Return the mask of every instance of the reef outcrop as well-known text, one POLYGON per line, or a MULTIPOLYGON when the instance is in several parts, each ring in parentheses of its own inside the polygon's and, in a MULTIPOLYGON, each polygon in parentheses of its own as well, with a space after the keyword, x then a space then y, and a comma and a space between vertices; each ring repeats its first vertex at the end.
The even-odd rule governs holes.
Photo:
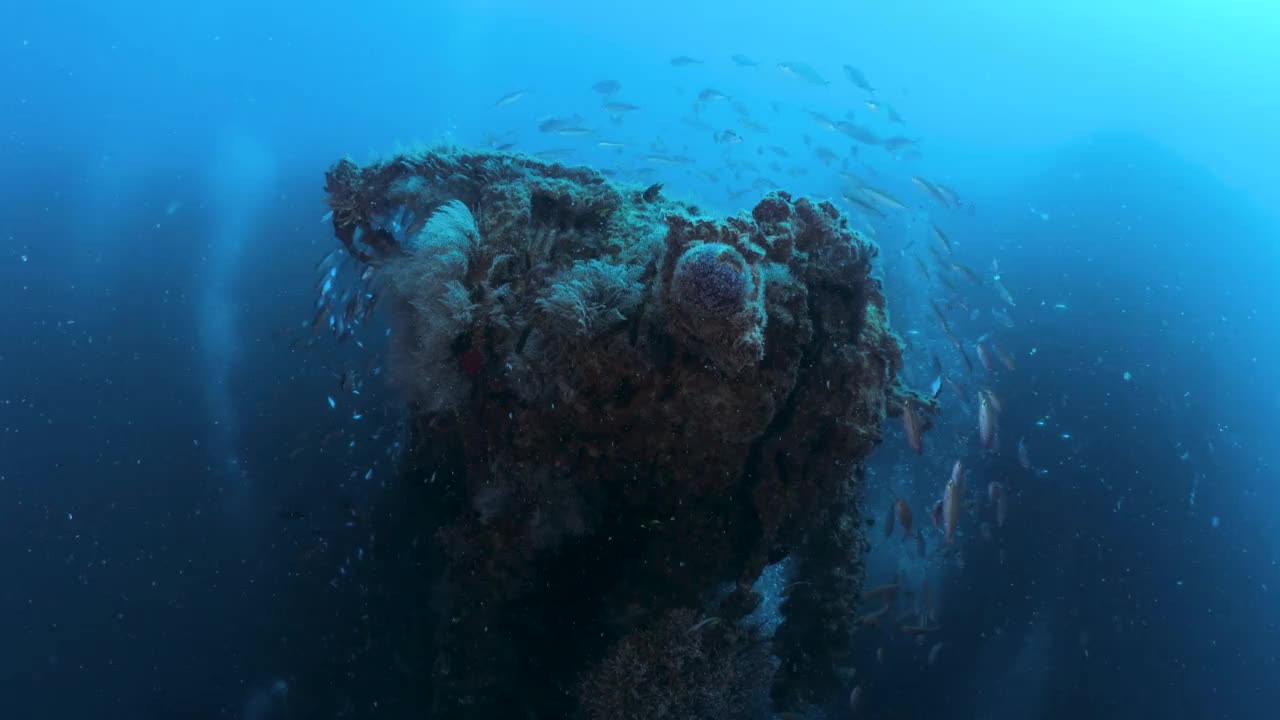
POLYGON ((718 219, 652 192, 618 186, 590 169, 543 162, 523 155, 440 148, 361 166, 345 160, 329 169, 326 186, 337 236, 393 310, 394 376, 409 401, 413 441, 387 522, 400 530, 399 568, 424 575, 423 619, 406 624, 404 666, 415 668, 435 717, 742 718, 819 703, 846 692, 831 666, 849 649, 863 572, 862 463, 878 442, 886 412, 899 403, 900 344, 889 328, 881 286, 871 273, 877 247, 854 232, 833 205, 774 191, 747 213, 718 219), (796 573, 775 634, 744 621, 759 601, 751 587, 768 564, 790 556, 796 573))

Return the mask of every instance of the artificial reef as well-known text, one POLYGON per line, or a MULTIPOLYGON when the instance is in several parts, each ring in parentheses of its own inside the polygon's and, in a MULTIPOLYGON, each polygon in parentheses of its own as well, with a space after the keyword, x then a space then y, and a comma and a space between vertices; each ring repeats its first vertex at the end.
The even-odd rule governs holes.
POLYGON ((898 385, 902 348, 890 328, 882 288, 872 273, 877 247, 854 231, 833 204, 771 191, 747 213, 717 218, 652 188, 622 186, 595 171, 516 154, 439 147, 361 165, 344 159, 328 170, 325 188, 337 237, 392 313, 393 377, 408 406, 410 442, 387 521, 399 572, 416 574, 422 616, 404 623, 400 652, 434 718, 749 718, 812 707, 849 693, 839 667, 851 649, 863 572, 863 463, 879 441, 884 420, 907 400, 929 409, 935 403, 898 385), (788 557, 791 572, 776 631, 750 619, 761 598, 752 588, 766 566, 788 557))

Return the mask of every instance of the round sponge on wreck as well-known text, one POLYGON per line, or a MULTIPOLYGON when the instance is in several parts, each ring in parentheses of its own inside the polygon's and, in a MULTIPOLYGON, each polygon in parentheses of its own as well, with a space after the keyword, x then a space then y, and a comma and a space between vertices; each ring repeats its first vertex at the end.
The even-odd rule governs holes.
POLYGON ((745 259, 734 247, 719 243, 701 243, 691 247, 682 254, 676 265, 671 281, 671 298, 685 311, 692 315, 710 319, 724 319, 741 312, 752 290, 752 280, 745 259))

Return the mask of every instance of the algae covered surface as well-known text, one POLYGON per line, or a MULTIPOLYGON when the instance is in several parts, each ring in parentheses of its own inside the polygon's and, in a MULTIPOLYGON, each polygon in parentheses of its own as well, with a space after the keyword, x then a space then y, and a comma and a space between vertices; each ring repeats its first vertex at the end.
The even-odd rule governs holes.
POLYGON ((394 311, 394 376, 412 415, 412 447, 385 515, 399 570, 422 576, 396 592, 423 592, 422 616, 407 622, 402 644, 435 717, 656 717, 689 718, 767 717, 770 710, 798 710, 840 691, 837 666, 850 647, 863 571, 862 464, 879 441, 883 422, 908 394, 895 381, 903 360, 873 268, 878 248, 855 232, 833 205, 775 190, 746 213, 716 218, 649 188, 618 186, 589 168, 548 163, 527 156, 444 147, 398 156, 362 167, 344 159, 329 169, 326 186, 337 236, 394 311), (745 620, 761 599, 752 588, 767 565, 791 557, 794 574, 774 633, 745 620))

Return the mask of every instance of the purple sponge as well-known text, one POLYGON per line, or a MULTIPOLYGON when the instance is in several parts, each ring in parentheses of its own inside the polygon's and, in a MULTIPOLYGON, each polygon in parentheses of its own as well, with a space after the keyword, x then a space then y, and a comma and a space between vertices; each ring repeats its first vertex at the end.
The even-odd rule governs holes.
POLYGON ((687 313, 705 318, 725 320, 742 312, 751 288, 751 279, 745 260, 739 252, 731 246, 719 243, 702 243, 689 248, 680 258, 674 270, 671 282, 671 296, 687 313))

